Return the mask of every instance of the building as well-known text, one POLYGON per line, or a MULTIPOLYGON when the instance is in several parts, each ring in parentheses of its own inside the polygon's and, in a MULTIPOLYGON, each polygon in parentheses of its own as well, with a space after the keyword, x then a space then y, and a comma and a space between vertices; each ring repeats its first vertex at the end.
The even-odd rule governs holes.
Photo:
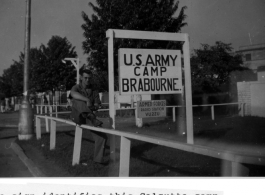
POLYGON ((238 100, 240 107, 241 113, 239 114, 243 116, 245 115, 265 117, 265 44, 255 44, 257 45, 241 46, 238 51, 243 55, 243 66, 253 70, 253 72, 257 74, 257 81, 239 82, 237 84, 238 96, 238 100))
POLYGON ((265 43, 263 44, 256 44, 245 46, 240 46, 238 51, 237 52, 242 54, 243 56, 243 66, 248 68, 252 70, 256 73, 258 72, 258 68, 262 66, 265 66, 265 43))
POLYGON ((265 81, 265 66, 259 66, 257 70, 257 75, 258 81, 265 81))

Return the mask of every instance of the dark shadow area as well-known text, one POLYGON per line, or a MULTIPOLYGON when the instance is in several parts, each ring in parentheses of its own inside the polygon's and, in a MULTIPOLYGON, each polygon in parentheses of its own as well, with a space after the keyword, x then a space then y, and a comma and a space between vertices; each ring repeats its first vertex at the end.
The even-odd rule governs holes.
POLYGON ((194 134, 196 138, 212 139, 214 139, 212 140, 220 138, 224 136, 228 133, 228 132, 232 130, 232 128, 227 128, 225 129, 213 129, 215 130, 211 129, 201 130, 197 132, 194 134))

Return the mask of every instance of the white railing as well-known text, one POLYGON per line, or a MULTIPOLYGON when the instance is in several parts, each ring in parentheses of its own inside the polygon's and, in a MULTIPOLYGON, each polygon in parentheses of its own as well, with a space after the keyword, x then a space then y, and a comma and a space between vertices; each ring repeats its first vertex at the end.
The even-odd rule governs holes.
POLYGON ((94 127, 87 125, 77 125, 72 121, 49 116, 41 115, 35 115, 36 129, 36 135, 37 139, 41 139, 41 119, 45 119, 46 123, 46 131, 50 132, 50 150, 54 150, 56 146, 56 122, 62 122, 75 127, 75 132, 72 165, 79 164, 80 160, 82 134, 83 130, 91 130, 105 133, 110 135, 110 157, 113 162, 115 162, 116 148, 116 144, 115 137, 118 136, 120 137, 120 152, 119 177, 129 177, 130 159, 130 155, 131 141, 132 139, 146 142, 168 147, 189 152, 208 156, 220 159, 222 164, 221 168, 221 172, 222 176, 247 176, 249 173, 249 169, 243 164, 247 163, 248 164, 265 165, 265 156, 261 154, 243 152, 235 152, 201 145, 191 144, 184 143, 165 139, 158 137, 133 133, 118 131, 114 129, 110 129, 94 127), (49 119, 50 121, 50 126, 49 123, 49 119))
MULTIPOLYGON (((70 111, 68 112, 58 112, 58 107, 65 107, 66 109, 67 105, 65 104, 61 105, 35 105, 36 107, 36 114, 49 114, 51 117, 54 113, 58 118, 58 114, 61 113, 70 113, 70 111)), ((193 105, 193 107, 211 107, 211 119, 214 120, 215 120, 215 107, 218 106, 237 105, 238 105, 239 111, 239 115, 241 116, 245 116, 245 107, 246 103, 242 103, 234 102, 235 103, 231 103, 213 104, 197 105, 193 105)), ((175 109, 178 108, 183 108, 186 106, 174 105, 172 106, 165 106, 168 108, 172 108, 172 118, 175 123, 176 120, 176 116, 175 109)), ((128 108, 119 108, 115 110, 136 110, 136 107, 132 107, 128 108)), ((100 109, 98 111, 107 111, 110 109, 100 109)), ((108 105, 108 103, 103 103, 106 105, 108 105)))
MULTIPOLYGON (((211 107, 211 119, 214 120, 215 120, 215 112, 214 110, 215 106, 221 106, 234 105, 238 105, 238 106, 240 113, 241 116, 245 116, 245 103, 241 103, 235 102, 233 103, 227 103, 217 104, 213 104, 197 105, 193 105, 193 107, 211 107)), ((182 108, 186 106, 168 106, 166 107, 171 107, 173 110, 173 119, 174 123, 176 121, 176 117, 175 108, 182 108)))
POLYGON ((67 104, 57 105, 36 105, 38 104, 35 105, 36 109, 36 114, 50 114, 52 117, 52 113, 53 114, 57 115, 55 116, 58 117, 58 107, 63 107, 67 108, 68 105, 67 104))

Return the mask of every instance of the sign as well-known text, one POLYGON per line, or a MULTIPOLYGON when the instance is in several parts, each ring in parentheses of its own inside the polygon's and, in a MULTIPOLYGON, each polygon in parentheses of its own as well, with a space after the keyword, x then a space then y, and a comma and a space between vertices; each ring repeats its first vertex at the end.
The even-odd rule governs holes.
POLYGON ((151 100, 147 101, 137 101, 137 118, 141 118, 156 117, 165 117, 166 115, 166 100, 151 100))
POLYGON ((182 93, 182 83, 181 60, 181 52, 178 50, 168 50, 146 49, 126 49, 122 48, 124 49, 119 49, 119 75, 120 93, 123 95, 148 94, 171 94, 182 93))

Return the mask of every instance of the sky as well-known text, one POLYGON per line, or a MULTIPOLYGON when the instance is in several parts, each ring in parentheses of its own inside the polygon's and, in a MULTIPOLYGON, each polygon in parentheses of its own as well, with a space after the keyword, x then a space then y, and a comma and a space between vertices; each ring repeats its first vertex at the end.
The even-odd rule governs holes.
MULTIPOLYGON (((181 6, 188 6, 184 13, 188 16, 185 21, 189 24, 182 29, 182 33, 188 33, 190 37, 190 50, 198 49, 202 43, 212 45, 217 41, 222 41, 226 43, 232 43, 232 47, 236 50, 241 46, 253 44, 258 44, 265 43, 265 0, 179 0, 181 6)), ((95 0, 32 0, 31 7, 31 47, 38 47, 42 44, 46 45, 53 35, 57 35, 67 38, 75 48, 82 64, 86 62, 86 55, 83 54, 82 43, 85 39, 83 36, 83 30, 81 26, 84 22, 81 16, 82 10, 90 16, 94 11, 88 6, 88 2, 95 3, 95 0)), ((3 70, 9 68, 13 61, 18 61, 20 53, 24 50, 25 22, 26 4, 26 0, 0 0, 0 58, 1 62, 0 67, 0 77, 3 73, 3 70)))

